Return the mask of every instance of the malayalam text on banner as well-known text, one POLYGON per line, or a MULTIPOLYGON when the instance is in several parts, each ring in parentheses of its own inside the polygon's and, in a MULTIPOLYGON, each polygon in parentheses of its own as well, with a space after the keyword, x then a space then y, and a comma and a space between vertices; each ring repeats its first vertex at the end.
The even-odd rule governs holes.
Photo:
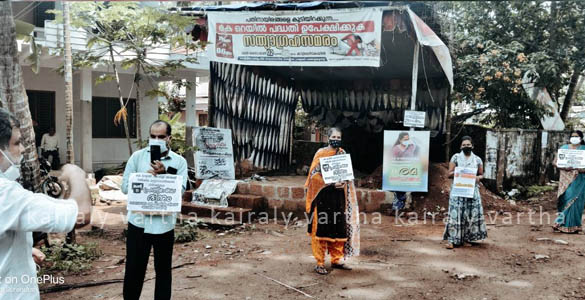
POLYGON ((231 131, 230 129, 224 129, 208 127, 195 127, 193 134, 193 139, 197 148, 195 154, 196 174, 196 178, 201 179, 217 178, 218 179, 235 179, 235 170, 233 160, 233 153, 231 131))
POLYGON ((569 149, 559 149, 557 155, 557 167, 562 168, 585 168, 585 150, 569 149))
POLYGON ((353 180, 354 178, 353 169, 350 154, 344 154, 342 155, 335 155, 333 156, 320 158, 321 171, 323 179, 326 184, 341 182, 347 180, 353 180))
POLYGON ((210 43, 207 47, 211 60, 226 63, 254 65, 289 66, 359 66, 380 67, 382 8, 363 8, 361 9, 349 9, 265 12, 208 12, 209 36, 210 43))
POLYGON ((472 198, 474 197, 477 175, 477 168, 468 168, 456 167, 454 172, 454 176, 453 185, 451 192, 451 196, 457 197, 472 198))
POLYGON ((128 192, 127 211, 163 213, 173 213, 181 211, 182 191, 183 176, 166 174, 154 176, 148 173, 134 173, 130 175, 128 186, 128 192))
POLYGON ((385 190, 407 192, 427 192, 428 188, 428 167, 430 131, 384 131, 383 174, 383 180, 382 189, 385 190))

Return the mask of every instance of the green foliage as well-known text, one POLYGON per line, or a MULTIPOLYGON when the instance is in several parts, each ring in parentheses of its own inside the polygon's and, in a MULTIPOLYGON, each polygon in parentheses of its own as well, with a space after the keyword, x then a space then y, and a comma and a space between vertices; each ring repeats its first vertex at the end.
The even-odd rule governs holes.
POLYGON ((535 82, 539 86, 546 87, 553 98, 559 105, 566 92, 566 87, 573 72, 581 72, 585 66, 585 2, 581 1, 480 1, 466 2, 442 2, 435 5, 443 21, 442 27, 450 30, 445 36, 450 36, 450 49, 454 58, 455 76, 455 103, 461 102, 470 104, 475 108, 485 108, 488 113, 481 123, 497 127, 515 127, 532 128, 540 126, 539 120, 542 115, 550 112, 528 98, 519 81, 526 72, 532 72, 539 75, 535 82))
POLYGON ((197 231, 200 224, 196 222, 187 221, 183 221, 175 226, 175 243, 185 243, 195 241, 201 239, 201 234, 197 231))
MULTIPOLYGON (((196 151, 198 147, 189 147, 186 142, 185 135, 185 123, 181 122, 180 123, 181 113, 177 113, 171 118, 164 114, 159 116, 160 120, 166 121, 171 125, 172 131, 172 136, 170 144, 171 149, 178 154, 184 156, 186 151, 196 151)), ((148 146, 148 139, 141 142, 137 141, 136 143, 140 149, 148 146)))
POLYGON ((49 272, 78 273, 87 270, 91 268, 91 263, 102 255, 102 252, 96 243, 88 243, 86 244, 57 244, 53 245, 49 248, 42 246, 41 251, 46 255, 45 264, 49 266, 42 271, 49 272))
POLYGON ((547 192, 553 191, 559 188, 555 185, 546 185, 542 186, 538 185, 534 185, 526 187, 526 197, 529 198, 541 195, 547 192))
POLYGON ((164 82, 159 84, 158 88, 150 91, 147 94, 165 97, 166 102, 161 102, 159 106, 159 111, 164 114, 174 114, 183 112, 186 108, 186 102, 184 97, 181 93, 182 88, 191 89, 194 83, 183 80, 175 80, 171 82, 164 82))

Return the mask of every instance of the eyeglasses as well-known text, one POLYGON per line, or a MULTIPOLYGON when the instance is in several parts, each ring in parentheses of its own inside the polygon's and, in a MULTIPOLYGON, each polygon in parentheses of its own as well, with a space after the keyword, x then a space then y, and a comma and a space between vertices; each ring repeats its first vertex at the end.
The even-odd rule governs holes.
POLYGON ((164 139, 168 137, 165 135, 155 135, 152 134, 151 133, 150 138, 155 139, 164 139))

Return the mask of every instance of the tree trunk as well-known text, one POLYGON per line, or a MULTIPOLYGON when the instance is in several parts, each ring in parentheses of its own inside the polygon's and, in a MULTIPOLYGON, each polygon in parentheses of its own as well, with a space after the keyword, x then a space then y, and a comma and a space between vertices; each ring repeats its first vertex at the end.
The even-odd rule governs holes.
POLYGON ((21 169, 22 173, 21 179, 24 187, 36 192, 40 191, 40 186, 41 180, 34 131, 29 106, 28 99, 22 77, 22 70, 19 64, 14 20, 12 14, 11 1, 0 1, 0 106, 5 108, 12 112, 21 123, 20 129, 22 137, 21 142, 25 148, 23 165, 21 169))
POLYGON ((574 97, 576 93, 576 89, 578 81, 579 81, 579 77, 582 71, 581 69, 575 68, 575 69, 571 78, 569 86, 566 94, 565 97, 560 115, 561 118, 565 123, 569 115, 570 110, 572 106, 572 102, 574 97))
MULTIPOLYGON (((69 2, 63 2, 63 20, 64 24, 63 28, 64 32, 64 61, 65 97, 66 128, 66 162, 70 164, 74 164, 75 160, 73 144, 73 98, 72 67, 72 55, 71 44, 70 23, 69 2)), ((66 244, 76 244, 76 235, 75 228, 66 235, 66 244)))
POLYGON ((135 75, 134 81, 136 88, 136 130, 137 134, 138 144, 141 148, 142 146, 141 123, 141 116, 140 107, 141 103, 140 84, 141 78, 140 71, 141 67, 139 63, 137 66, 137 72, 135 75))
MULTIPOLYGON (((119 97, 121 108, 125 107, 124 106, 123 96, 121 91, 119 75, 117 69, 116 63, 114 58, 113 45, 109 43, 109 49, 110 57, 113 68, 115 75, 119 97)), ((132 151, 132 146, 130 138, 129 130, 126 118, 122 118, 124 128, 128 144, 129 151, 129 155, 132 155, 133 149, 132 151)))
POLYGON ((62 2, 63 7, 64 37, 64 68, 65 90, 65 103, 66 125, 66 163, 75 164, 75 160, 73 144, 73 95, 72 70, 72 59, 71 40, 70 27, 69 2, 62 2))

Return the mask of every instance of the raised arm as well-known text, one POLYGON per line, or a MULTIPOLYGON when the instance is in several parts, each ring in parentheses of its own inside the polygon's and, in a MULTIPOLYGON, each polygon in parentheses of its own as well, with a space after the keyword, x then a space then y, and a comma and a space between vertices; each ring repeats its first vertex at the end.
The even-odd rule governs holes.
POLYGON ((69 187, 69 194, 67 198, 73 199, 77 202, 78 208, 77 221, 75 227, 77 228, 82 227, 90 223, 91 217, 91 193, 86 181, 86 173, 79 167, 71 164, 67 164, 62 167, 62 174, 58 180, 66 181, 69 187))

